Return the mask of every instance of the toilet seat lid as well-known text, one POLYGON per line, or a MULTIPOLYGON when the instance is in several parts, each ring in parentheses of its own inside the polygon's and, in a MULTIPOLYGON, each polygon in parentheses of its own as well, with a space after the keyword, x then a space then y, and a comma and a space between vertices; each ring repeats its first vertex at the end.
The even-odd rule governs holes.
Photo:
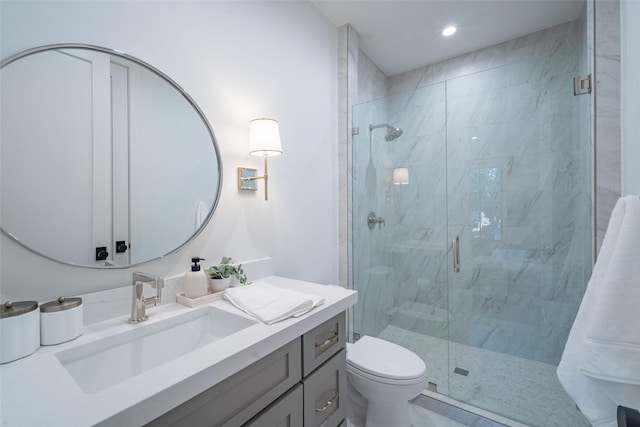
POLYGON ((364 336, 354 344, 348 346, 347 353, 347 363, 352 366, 364 372, 380 377, 392 379, 414 379, 424 375, 426 368, 423 360, 414 353, 405 348, 393 343, 376 338, 367 336, 364 336))

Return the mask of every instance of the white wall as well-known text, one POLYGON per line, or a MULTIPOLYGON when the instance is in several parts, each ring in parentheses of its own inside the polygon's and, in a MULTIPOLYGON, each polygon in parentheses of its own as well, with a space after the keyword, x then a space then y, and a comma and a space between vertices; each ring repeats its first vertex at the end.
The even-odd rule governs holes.
POLYGON ((640 0, 622 0, 620 4, 621 38, 621 105, 622 109, 621 124, 622 189, 622 195, 640 194, 640 123, 638 119, 640 115, 640 69, 640 28, 638 24, 640 20, 640 0))
MULTIPOLYGON (((2 58, 34 46, 66 42, 93 44, 118 49, 146 61, 164 72, 186 90, 198 103, 214 129, 223 158, 224 182, 220 203, 212 221, 193 243, 178 253, 137 268, 152 273, 166 275, 177 274, 188 268, 190 256, 207 257, 206 266, 227 254, 241 261, 273 256, 275 274, 324 283, 337 283, 337 29, 307 2, 237 2, 233 1, 169 2, 57 2, 2 2, 0 6, 0 53, 2 58), (261 159, 248 156, 248 121, 263 116, 279 119, 284 156, 270 158, 270 201, 264 202, 262 193, 238 193, 236 181, 236 167, 241 165, 262 169, 261 159)), ((130 284, 131 269, 110 271, 65 266, 34 255, 2 236, 0 247, 2 298, 44 300, 61 295, 73 295, 130 284)))

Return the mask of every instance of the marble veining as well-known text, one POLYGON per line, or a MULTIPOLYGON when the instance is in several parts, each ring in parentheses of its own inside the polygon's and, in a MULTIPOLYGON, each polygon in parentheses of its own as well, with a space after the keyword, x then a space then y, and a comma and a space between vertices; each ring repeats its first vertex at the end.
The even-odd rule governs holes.
POLYGON ((387 82, 388 78, 371 60, 362 50, 358 50, 357 56, 358 78, 358 102, 361 103, 384 97, 388 95, 388 86, 387 82))
MULTIPOLYGON (((591 136, 589 132, 591 97, 573 95, 573 77, 589 71, 585 23, 574 21, 465 55, 389 78, 387 95, 353 107, 353 124, 361 130, 352 140, 352 267, 354 288, 360 292, 360 301, 354 311, 354 332, 394 339, 394 333, 448 340, 450 346, 458 345, 550 367, 557 365, 591 271, 592 237, 591 136), (387 143, 383 130, 368 131, 369 124, 388 123, 405 131, 400 138, 387 143), (461 271, 453 274, 451 244, 454 235, 460 238, 461 271), (409 168, 409 185, 393 185, 393 168, 409 168), (369 210, 385 219, 384 227, 369 228, 365 219, 369 210)), ((446 357, 432 366, 445 395, 450 381, 446 357)), ((481 384, 461 382, 461 396, 471 401, 481 384)), ((540 398, 537 390, 521 389, 518 399, 525 400, 540 398)), ((556 390, 560 385, 546 377, 545 390, 556 390)), ((504 415, 516 418, 515 407, 506 405, 504 415)), ((360 80, 359 87, 371 91, 372 84, 360 80)), ((493 402, 477 402, 490 408, 493 402)), ((364 72, 359 78, 374 78, 364 72)))
POLYGON ((399 344, 413 351, 424 359, 427 367, 428 381, 437 384, 438 393, 447 395, 457 400, 494 413, 508 414, 508 418, 518 421, 514 423, 504 422, 509 425, 520 425, 518 422, 533 426, 538 425, 549 427, 586 427, 590 424, 577 409, 569 396, 565 393, 555 375, 556 366, 456 343, 390 326, 381 333, 380 337, 399 344), (456 366, 470 371, 468 375, 450 374, 456 366))
POLYGON ((613 207, 621 194, 620 117, 620 5, 618 0, 606 0, 594 2, 595 20, 595 67, 596 71, 595 84, 595 119, 596 191, 596 251, 600 248, 613 207))
MULTIPOLYGON (((354 120, 364 132, 353 138, 353 265, 355 289, 365 289, 363 300, 372 305, 356 310, 356 326, 361 322, 363 333, 379 333, 386 325, 393 324, 438 336, 449 334, 455 340, 549 363, 557 363, 590 271, 589 248, 590 197, 588 155, 581 132, 580 109, 587 98, 573 97, 571 82, 581 60, 578 46, 580 25, 572 22, 488 49, 489 53, 519 51, 507 64, 426 86, 422 79, 418 89, 370 101, 354 108, 354 120), (449 274, 448 240, 455 235, 460 236, 464 267, 459 274, 449 274), (393 142, 384 141, 382 132, 367 132, 370 123, 390 123, 403 129, 405 134, 393 142), (394 167, 409 167, 410 183, 405 186, 392 185, 391 177, 394 167), (451 325, 420 314, 419 306, 441 310, 452 318, 451 325), (369 210, 385 218, 385 228, 368 229, 365 219, 369 210), (523 329, 544 341, 544 346, 522 333, 523 329), (521 326, 511 329, 499 322, 511 322, 521 326), (438 250, 422 251, 421 246, 439 246, 438 250)), ((452 63, 481 61, 482 55, 474 54, 452 63)), ((438 70, 449 65, 437 64, 438 70)))

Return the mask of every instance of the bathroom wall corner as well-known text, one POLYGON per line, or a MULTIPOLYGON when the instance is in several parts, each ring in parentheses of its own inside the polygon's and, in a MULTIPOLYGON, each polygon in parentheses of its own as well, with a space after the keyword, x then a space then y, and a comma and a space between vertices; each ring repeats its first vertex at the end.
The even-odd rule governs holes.
POLYGON ((339 188, 338 192, 339 204, 338 271, 339 285, 348 289, 351 283, 350 272, 350 262, 352 258, 350 240, 351 242, 351 165, 352 105, 357 102, 358 90, 358 34, 349 23, 339 28, 338 43, 338 85, 339 93, 338 100, 339 104, 338 113, 338 152, 339 188))
POLYGON ((620 0, 603 0, 594 2, 595 21, 594 26, 594 62, 594 76, 595 115, 594 119, 595 135, 595 248, 597 254, 602 243, 614 205, 621 194, 621 147, 620 72, 620 0))

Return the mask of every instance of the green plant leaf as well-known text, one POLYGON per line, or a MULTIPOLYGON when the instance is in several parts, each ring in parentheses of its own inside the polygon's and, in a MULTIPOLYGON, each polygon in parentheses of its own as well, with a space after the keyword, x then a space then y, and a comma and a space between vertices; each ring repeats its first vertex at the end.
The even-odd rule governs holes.
POLYGON ((205 269, 205 273, 212 278, 222 278, 235 277, 243 286, 247 281, 247 277, 243 269, 241 264, 239 264, 234 260, 230 257, 223 257, 218 265, 211 266, 205 269))

